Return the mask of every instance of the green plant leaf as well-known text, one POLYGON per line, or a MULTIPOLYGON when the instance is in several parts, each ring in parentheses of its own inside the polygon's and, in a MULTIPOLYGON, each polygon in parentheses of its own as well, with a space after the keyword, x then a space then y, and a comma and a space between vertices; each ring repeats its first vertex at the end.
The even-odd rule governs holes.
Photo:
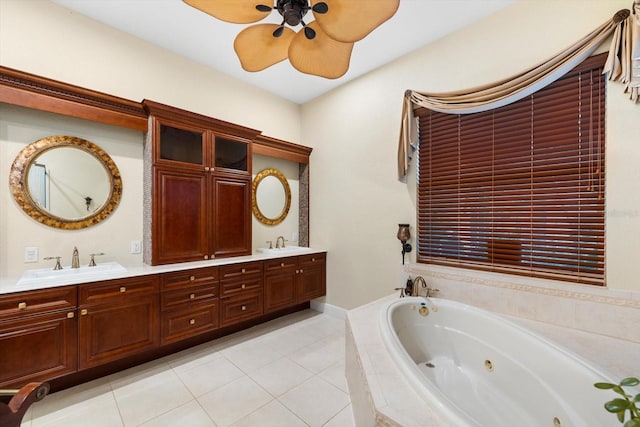
POLYGON ((625 411, 621 411, 616 414, 618 419, 620 423, 624 423, 625 415, 625 411))
POLYGON ((631 377, 623 379, 620 383, 620 386, 625 386, 632 387, 637 385, 640 384, 640 380, 638 378, 632 377, 631 377))
POLYGON ((630 406, 630 402, 624 399, 617 398, 605 403, 604 408, 609 412, 614 413, 623 412, 627 410, 630 406))
POLYGON ((623 427, 640 427, 640 418, 635 418, 626 422, 623 427))
POLYGON ((598 382, 600 383, 595 383, 594 386, 599 389, 610 389, 617 386, 614 384, 603 382, 598 382))
POLYGON ((640 393, 636 395, 633 399, 634 402, 640 402, 640 393))

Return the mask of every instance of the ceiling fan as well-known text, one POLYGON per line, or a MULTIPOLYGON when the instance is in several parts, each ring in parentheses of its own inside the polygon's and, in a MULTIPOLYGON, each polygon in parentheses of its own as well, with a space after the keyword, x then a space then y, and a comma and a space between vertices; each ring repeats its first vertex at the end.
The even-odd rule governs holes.
POLYGON ((282 24, 257 24, 249 26, 238 34, 234 42, 234 49, 244 70, 252 72, 260 71, 288 58, 293 67, 304 73, 332 79, 339 78, 347 72, 354 43, 364 38, 376 28, 394 15, 398 8, 400 0, 276 0, 274 7, 264 3, 270 0, 182 0, 187 4, 223 21, 240 24, 257 22, 265 18, 275 9, 282 17, 282 24), (304 21, 310 11, 315 20, 304 21), (298 32, 291 28, 302 24, 302 30, 298 32))

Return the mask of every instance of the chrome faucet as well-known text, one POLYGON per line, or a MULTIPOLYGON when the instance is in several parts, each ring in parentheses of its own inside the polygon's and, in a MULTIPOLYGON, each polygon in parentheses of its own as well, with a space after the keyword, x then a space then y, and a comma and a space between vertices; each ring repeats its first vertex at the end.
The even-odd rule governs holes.
POLYGON ((283 248, 285 247, 285 240, 283 236, 278 236, 276 240, 276 249, 283 248), (282 246, 280 246, 280 241, 282 241, 282 246))
POLYGON ((74 247, 72 258, 71 268, 78 268, 80 267, 79 260, 79 253, 77 247, 74 247))

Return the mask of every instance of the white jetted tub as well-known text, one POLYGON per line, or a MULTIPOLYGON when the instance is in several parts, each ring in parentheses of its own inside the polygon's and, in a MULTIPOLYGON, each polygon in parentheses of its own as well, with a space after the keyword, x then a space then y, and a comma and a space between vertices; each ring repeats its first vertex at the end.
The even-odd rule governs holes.
POLYGON ((603 404, 615 396, 592 386, 597 382, 616 382, 582 359, 534 333, 504 318, 486 311, 454 301, 435 298, 406 297, 392 300, 381 313, 380 324, 382 337, 394 361, 416 391, 442 418, 446 425, 459 427, 468 426, 507 427, 519 426, 542 427, 597 427, 617 425, 617 418, 604 410, 603 404))

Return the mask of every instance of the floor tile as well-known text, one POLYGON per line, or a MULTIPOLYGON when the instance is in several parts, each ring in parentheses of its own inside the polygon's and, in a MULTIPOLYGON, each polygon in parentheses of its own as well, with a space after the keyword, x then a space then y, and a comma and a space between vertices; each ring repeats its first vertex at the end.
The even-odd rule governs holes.
POLYGON ((173 427, 177 426, 192 427, 217 427, 197 401, 193 400, 185 404, 166 413, 141 424, 141 427, 173 427))
POLYGON ((342 410, 335 416, 328 421, 323 427, 355 427, 355 422, 352 409, 352 405, 350 404, 342 410))
POLYGON ((172 369, 160 371, 150 371, 150 375, 146 377, 136 376, 136 381, 127 381, 119 380, 113 383, 113 391, 125 426, 136 426, 182 405, 188 402, 194 398, 172 369))
POLYGON ((191 369, 180 369, 175 372, 194 396, 197 397, 216 389, 237 379, 245 375, 242 371, 223 356, 219 355, 214 358, 207 358, 208 363, 203 364, 199 364, 191 369))
POLYGON ((254 427, 258 426, 263 427, 307 427, 307 424, 290 411, 278 401, 276 400, 271 402, 233 424, 232 427, 254 427))
POLYGON ((273 397, 256 383, 248 377, 243 377, 204 395, 199 397, 198 401, 218 427, 228 426, 253 412, 273 400, 273 397))
MULTIPOLYGON (((112 393, 107 393, 93 398, 88 401, 83 402, 79 402, 69 406, 63 406, 51 412, 44 413, 40 416, 33 416, 31 427, 85 427, 89 425, 92 427, 120 427, 124 425, 114 398, 112 393), (89 424, 87 420, 91 420, 89 424)), ((45 399, 53 396, 48 396, 45 399)))
POLYGON ((297 415, 304 421, 311 426, 321 426, 328 421, 349 404, 349 399, 348 395, 334 386, 317 377, 313 377, 278 398, 280 402, 297 415))
POLYGON ((313 376, 313 374, 309 371, 285 357, 283 357, 251 373, 250 377, 271 394, 275 397, 279 396, 313 376))
POLYGON ((345 361, 338 361, 324 370, 317 375, 346 393, 349 393, 348 385, 346 380, 345 369, 345 361))
POLYGON ((236 366, 246 373, 250 373, 282 357, 282 352, 278 351, 259 338, 250 340, 241 344, 226 349, 221 353, 226 357, 236 366))
POLYGON ((289 355, 289 358, 303 367, 315 373, 319 373, 334 364, 344 359, 344 348, 343 350, 344 337, 340 336, 329 336, 299 350, 289 355))

